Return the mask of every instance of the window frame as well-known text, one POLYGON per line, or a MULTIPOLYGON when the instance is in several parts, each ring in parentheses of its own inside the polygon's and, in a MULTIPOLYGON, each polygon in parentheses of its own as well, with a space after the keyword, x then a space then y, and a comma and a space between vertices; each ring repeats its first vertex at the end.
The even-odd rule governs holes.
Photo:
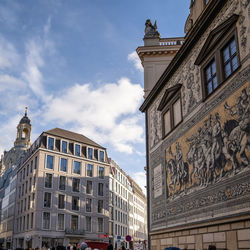
POLYGON ((87 158, 90 160, 94 160, 94 148, 92 147, 87 147, 87 158), (90 158, 89 154, 89 150, 92 150, 92 155, 91 156, 93 157, 90 158))
POLYGON ((86 232, 90 232, 88 233, 92 232, 92 217, 90 216, 86 216, 85 218, 86 222, 85 220, 86 226, 86 232), (90 218, 90 230, 87 229, 87 218, 90 218))
POLYGON ((80 178, 72 177, 72 192, 75 193, 80 193, 81 189, 81 179, 80 178), (78 180, 79 182, 79 190, 78 191, 74 191, 73 184, 74 179, 75 180, 78 180))
POLYGON ((80 157, 81 157, 81 145, 78 143, 74 143, 74 155, 80 157), (79 146, 79 155, 76 154, 76 146, 79 146))
POLYGON ((71 230, 79 230, 79 218, 80 220, 79 215, 75 214, 71 214, 70 227, 71 230), (77 229, 73 229, 72 226, 72 218, 73 216, 77 216, 77 229))
POLYGON ((93 178, 94 176, 94 164, 87 163, 86 166, 86 177, 93 178), (88 167, 89 165, 92 166, 92 171, 91 169, 92 175, 90 175, 92 176, 88 175, 88 167))
POLYGON ((58 190, 65 191, 67 190, 67 176, 63 175, 59 175, 58 182, 58 190), (65 177, 65 189, 60 189, 60 177, 65 177))
POLYGON ((43 211, 42 214, 42 229, 45 230, 50 230, 51 228, 51 212, 47 211, 43 211), (49 228, 44 228, 44 213, 48 213, 49 215, 49 228))
POLYGON ((55 144, 56 138, 52 136, 47 136, 47 149, 50 150, 55 150, 55 144), (53 149, 49 148, 49 140, 50 138, 53 139, 53 149))
POLYGON ((49 189, 49 190, 53 189, 53 173, 49 173, 45 172, 44 175, 44 188, 49 189), (52 176, 51 181, 51 187, 46 187, 46 176, 47 174, 52 176))
POLYGON ((67 197, 66 199, 66 194, 58 193, 58 201, 57 208, 61 210, 65 210, 66 208, 66 201, 67 197), (60 208, 59 205, 59 196, 62 195, 64 196, 64 208, 60 208))
POLYGON ((60 159, 59 162, 59 172, 67 173, 68 171, 68 158, 62 157, 58 158, 60 159), (62 159, 66 160, 66 171, 61 170, 61 165, 62 159))
POLYGON ((66 216, 65 213, 57 213, 57 221, 56 230, 59 231, 65 231, 65 220, 66 216), (64 228, 63 229, 59 229, 58 226, 59 222, 58 224, 59 221, 58 218, 59 214, 65 215, 64 216, 64 228))
POLYGON ((61 139, 60 151, 61 153, 68 154, 69 150, 69 141, 64 139, 61 139), (67 143, 66 152, 63 152, 63 142, 66 142, 67 143))
POLYGON ((211 96, 220 89, 223 84, 238 71, 241 66, 240 59, 239 41, 238 40, 237 29, 234 24, 227 32, 226 35, 221 38, 218 42, 216 47, 211 50, 206 58, 200 64, 201 86, 202 84, 202 98, 203 102, 211 96), (223 51, 225 48, 234 38, 236 45, 236 55, 238 66, 227 78, 225 75, 224 62, 223 55, 223 51), (215 88, 209 95, 207 92, 206 78, 205 73, 206 75, 205 70, 207 67, 214 59, 216 66, 217 88, 215 88))
POLYGON ((71 204, 72 202, 71 209, 73 211, 80 211, 80 197, 78 196, 72 195, 71 198, 71 204), (76 198, 78 198, 78 202, 77 207, 79 209, 73 209, 73 197, 76 198))
POLYGON ((85 202, 85 212, 88 213, 92 213, 93 209, 92 205, 93 207, 93 199, 89 197, 86 197, 85 202), (90 207, 90 211, 87 211, 87 200, 88 198, 91 202, 90 207))
POLYGON ((54 170, 55 156, 54 155, 46 154, 45 161, 45 169, 53 171, 54 170), (47 165, 48 161, 47 163, 48 159, 48 155, 49 156, 53 158, 53 167, 52 168, 48 168, 47 165))
POLYGON ((80 176, 81 176, 82 170, 82 162, 78 160, 73 160, 72 163, 72 174, 74 174, 80 176), (78 173, 74 172, 75 166, 75 162, 81 163, 80 164, 80 173, 78 173))
POLYGON ((52 204, 52 193, 50 192, 45 191, 43 195, 43 208, 47 209, 51 209, 53 205, 52 204), (46 193, 50 194, 50 206, 48 207, 44 205, 45 201, 45 195, 46 193))
POLYGON ((167 105, 163 108, 161 118, 162 116, 162 137, 163 139, 169 135, 171 133, 182 123, 183 119, 182 102, 181 94, 181 90, 179 89, 170 100, 167 105), (179 98, 180 100, 180 105, 181 119, 175 126, 174 123, 174 114, 173 107, 176 102, 179 98), (170 131, 166 133, 165 132, 165 122, 164 118, 165 114, 169 111, 170 113, 170 131))

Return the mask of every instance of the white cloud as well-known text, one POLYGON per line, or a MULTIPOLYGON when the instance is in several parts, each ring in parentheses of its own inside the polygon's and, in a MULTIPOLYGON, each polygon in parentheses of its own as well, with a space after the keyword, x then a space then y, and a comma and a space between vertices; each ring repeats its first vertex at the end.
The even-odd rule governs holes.
POLYGON ((56 121, 61 124, 73 124, 74 128, 85 135, 96 140, 100 143, 110 142, 120 152, 133 153, 133 144, 142 142, 143 127, 140 124, 140 115, 138 115, 138 107, 143 97, 143 90, 140 85, 131 83, 129 79, 125 78, 121 78, 117 83, 104 84, 102 87, 95 89, 91 89, 89 84, 76 84, 72 87, 65 90, 46 105, 44 115, 45 122, 56 121))
POLYGON ((134 173, 133 173, 131 177, 132 177, 135 182, 141 187, 144 194, 146 195, 146 187, 145 189, 146 183, 146 176, 145 172, 136 172, 134 173))
POLYGON ((16 65, 19 60, 19 56, 14 46, 0 35, 0 69, 4 69, 9 68, 15 65, 16 65))
POLYGON ((133 52, 128 55, 128 60, 132 62, 133 62, 134 65, 136 69, 137 69, 142 72, 143 72, 143 69, 140 59, 137 54, 136 51, 133 52))
POLYGON ((20 79, 6 74, 2 74, 1 76, 0 74, 0 92, 8 90, 12 90, 16 91, 21 88, 23 88, 25 87, 25 83, 21 80, 20 79))

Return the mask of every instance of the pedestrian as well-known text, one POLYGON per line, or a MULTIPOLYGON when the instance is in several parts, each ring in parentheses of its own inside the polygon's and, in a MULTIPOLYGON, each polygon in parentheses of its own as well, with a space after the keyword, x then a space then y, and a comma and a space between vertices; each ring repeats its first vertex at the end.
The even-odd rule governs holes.
POLYGON ((126 250, 125 245, 124 247, 124 243, 122 243, 122 247, 121 250, 126 250))
POLYGON ((107 248, 107 250, 113 250, 113 246, 110 240, 109 239, 109 244, 107 248))

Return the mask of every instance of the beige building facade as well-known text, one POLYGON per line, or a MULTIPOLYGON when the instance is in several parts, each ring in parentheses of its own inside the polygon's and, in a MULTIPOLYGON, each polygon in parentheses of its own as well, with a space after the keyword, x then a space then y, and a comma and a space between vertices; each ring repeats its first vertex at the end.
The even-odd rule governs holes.
MULTIPOLYGON (((211 0, 205 1, 191 0, 190 13, 185 26, 185 40, 158 80, 151 82, 153 87, 146 97, 140 109, 146 116, 147 164, 147 179, 150 246, 152 250, 160 250, 166 247, 174 246, 184 249, 206 250, 210 246, 214 246, 218 249, 241 250, 250 249, 250 206, 249 201, 250 195, 249 188, 250 166, 249 136, 250 130, 250 70, 249 66, 250 58, 250 44, 249 33, 250 27, 249 14, 250 6, 249 1, 241 0, 211 0)), ((149 29, 145 29, 144 45, 138 48, 137 52, 143 63, 142 50, 151 48, 145 42, 149 31, 152 35, 151 39, 158 39, 156 27, 151 25, 149 29)))
POLYGON ((106 152, 106 149, 84 136, 62 129, 56 128, 42 133, 34 143, 33 143, 18 167, 17 178, 17 186, 14 235, 14 247, 23 248, 50 247, 73 245, 83 241, 104 241, 99 235, 108 234, 108 222, 109 218, 108 205, 108 187, 109 165, 106 152))

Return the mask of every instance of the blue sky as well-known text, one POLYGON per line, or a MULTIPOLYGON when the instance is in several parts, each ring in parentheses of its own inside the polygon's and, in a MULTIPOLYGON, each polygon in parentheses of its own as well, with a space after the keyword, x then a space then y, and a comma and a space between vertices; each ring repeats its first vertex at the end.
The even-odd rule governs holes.
POLYGON ((143 170, 145 164, 145 146, 144 115, 137 110, 143 101, 143 72, 135 52, 136 48, 143 45, 144 28, 146 19, 157 20, 158 30, 162 37, 173 37, 184 36, 184 25, 189 12, 189 1, 185 0, 70 0, 65 1, 51 0, 30 0, 16 1, 0 0, 0 126, 2 133, 0 140, 0 153, 11 148, 16 136, 16 126, 23 115, 26 105, 29 109, 28 114, 32 123, 32 142, 44 131, 58 127, 81 133, 107 148, 108 155, 112 158, 130 175, 141 184, 145 181, 143 170))

